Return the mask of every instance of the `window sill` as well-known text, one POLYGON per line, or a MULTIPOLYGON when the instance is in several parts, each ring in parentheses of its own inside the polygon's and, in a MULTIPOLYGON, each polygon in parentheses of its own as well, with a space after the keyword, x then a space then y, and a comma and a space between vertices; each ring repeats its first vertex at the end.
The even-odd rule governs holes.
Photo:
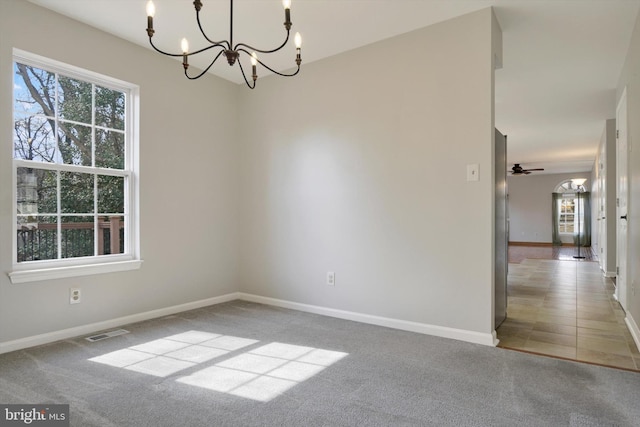
POLYGON ((47 280, 74 277, 98 274, 136 270, 141 268, 142 260, 130 260, 124 261, 105 263, 48 268, 14 271, 7 274, 13 284, 47 280))

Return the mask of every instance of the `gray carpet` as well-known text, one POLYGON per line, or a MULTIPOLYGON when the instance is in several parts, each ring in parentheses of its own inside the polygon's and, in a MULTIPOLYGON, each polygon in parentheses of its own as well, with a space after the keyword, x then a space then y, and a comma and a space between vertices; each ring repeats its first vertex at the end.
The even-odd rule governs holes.
POLYGON ((92 343, 82 337, 0 355, 0 403, 70 403, 71 426, 482 426, 640 426, 640 374, 526 354, 239 301, 228 303, 125 326, 132 333, 92 343), (151 343, 162 344, 148 355, 164 354, 165 360, 207 357, 211 359, 178 366, 164 365, 157 359, 150 365, 132 360, 107 363, 113 355, 145 355, 151 343), (172 354, 170 346, 187 332, 224 337, 196 344, 206 352, 195 356, 183 348, 172 354), (252 360, 288 363, 295 375, 307 373, 306 379, 291 381, 277 369, 256 374, 252 360), (232 372, 259 379, 250 383, 262 400, 237 395, 248 386, 226 385, 224 374, 232 372), (243 347, 220 354, 229 337, 242 338, 243 347), (266 357, 274 342, 285 351, 273 357, 266 357), (308 355, 327 356, 330 363, 321 358, 308 355), (277 387, 292 383, 286 390, 277 387))

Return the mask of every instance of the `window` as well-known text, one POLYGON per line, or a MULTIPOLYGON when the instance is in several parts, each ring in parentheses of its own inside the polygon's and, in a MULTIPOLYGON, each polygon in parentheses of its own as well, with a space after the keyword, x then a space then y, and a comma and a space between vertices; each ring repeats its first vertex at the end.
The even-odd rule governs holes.
POLYGON ((559 232, 564 234, 565 233, 573 233, 574 226, 575 199, 571 198, 565 198, 561 200, 559 206, 558 220, 559 224, 559 232))
POLYGON ((571 196, 569 197, 563 197, 560 202, 559 207, 558 220, 559 222, 558 227, 561 234, 574 234, 577 200, 571 196))
POLYGON ((138 260, 137 215, 137 160, 134 155, 137 139, 134 129, 138 87, 120 81, 16 50, 13 63, 14 79, 13 107, 14 113, 13 149, 14 195, 15 213, 14 270, 10 275, 13 282, 136 268, 140 263, 126 263, 138 260))
POLYGON ((577 197, 578 190, 572 180, 567 180, 556 187, 555 193, 561 193, 561 198, 559 199, 557 216, 558 226, 558 232, 561 234, 574 234, 578 225, 576 220, 580 220, 580 228, 584 231, 584 197, 579 200, 577 197))

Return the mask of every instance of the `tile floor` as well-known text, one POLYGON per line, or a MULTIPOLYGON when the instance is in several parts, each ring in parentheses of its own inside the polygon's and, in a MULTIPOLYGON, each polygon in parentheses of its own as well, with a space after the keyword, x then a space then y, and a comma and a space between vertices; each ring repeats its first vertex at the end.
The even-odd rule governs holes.
POLYGON ((507 318, 497 331, 501 347, 538 353, 575 360, 640 371, 640 354, 624 322, 624 312, 613 297, 614 287, 612 280, 602 276, 597 262, 567 260, 523 259, 520 263, 509 263, 507 318))
MULTIPOLYGON (((523 244, 514 243, 510 243, 508 249, 509 262, 519 263, 526 259, 544 259, 567 260, 575 260, 574 256, 578 255, 578 247, 566 245, 560 246, 531 246, 523 244)), ((597 261, 597 257, 590 246, 586 248, 580 248, 580 255, 585 257, 584 261, 597 261)))

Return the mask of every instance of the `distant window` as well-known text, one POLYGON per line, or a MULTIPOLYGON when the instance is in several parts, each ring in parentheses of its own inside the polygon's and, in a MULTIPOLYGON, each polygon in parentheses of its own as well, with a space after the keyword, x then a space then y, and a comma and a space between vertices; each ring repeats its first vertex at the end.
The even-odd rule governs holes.
POLYGON ((571 180, 567 180, 556 187, 555 193, 563 193, 562 198, 558 204, 558 213, 557 217, 558 223, 558 230, 560 234, 574 234, 574 230, 577 230, 577 221, 580 221, 581 230, 584 228, 584 206, 583 199, 580 199, 579 204, 576 194, 578 190, 575 185, 571 180))
POLYGON ((558 220, 558 229, 561 234, 573 234, 574 230, 574 225, 577 199, 573 198, 562 198, 559 205, 558 220))
POLYGON ((28 264, 33 268, 70 266, 78 263, 120 261, 135 258, 136 237, 134 218, 137 207, 134 195, 137 163, 133 158, 135 138, 132 128, 134 118, 133 97, 137 96, 136 87, 107 77, 25 53, 14 57, 13 130, 13 165, 15 176, 15 205, 14 264, 28 264))

